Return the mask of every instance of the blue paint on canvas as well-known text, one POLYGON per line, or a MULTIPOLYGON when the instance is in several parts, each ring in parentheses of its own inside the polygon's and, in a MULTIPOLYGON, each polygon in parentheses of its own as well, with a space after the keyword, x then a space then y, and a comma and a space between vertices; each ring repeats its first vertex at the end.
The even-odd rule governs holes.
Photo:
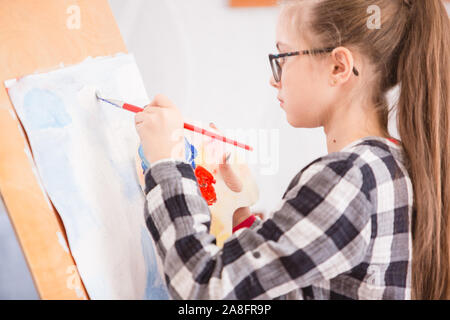
POLYGON ((146 263, 147 282, 146 285, 145 295, 144 299, 157 300, 163 300, 170 299, 164 285, 161 282, 162 279, 155 275, 158 275, 153 271, 157 268, 156 261, 156 256, 154 248, 151 244, 151 240, 149 236, 149 232, 146 228, 142 228, 141 231, 142 246, 144 258, 146 263))
POLYGON ((44 90, 35 88, 26 93, 24 100, 24 108, 27 118, 34 120, 30 122, 34 129, 53 128, 61 128, 71 123, 71 120, 69 116, 65 111, 62 99, 48 90, 44 90))

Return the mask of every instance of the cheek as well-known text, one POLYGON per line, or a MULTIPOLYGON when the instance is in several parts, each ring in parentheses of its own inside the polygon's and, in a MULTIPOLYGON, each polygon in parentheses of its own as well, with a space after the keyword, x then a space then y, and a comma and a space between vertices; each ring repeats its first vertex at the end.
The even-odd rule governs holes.
POLYGON ((303 72, 300 71, 295 74, 291 73, 287 73, 283 83, 283 92, 284 104, 283 109, 285 110, 287 119, 290 124, 295 127, 313 128, 321 125, 326 103, 326 88, 322 85, 322 81, 303 72))

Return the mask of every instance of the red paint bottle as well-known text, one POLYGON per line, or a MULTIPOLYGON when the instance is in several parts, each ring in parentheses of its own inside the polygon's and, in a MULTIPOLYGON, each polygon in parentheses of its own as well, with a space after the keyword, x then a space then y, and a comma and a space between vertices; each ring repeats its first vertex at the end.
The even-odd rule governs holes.
POLYGON ((204 167, 200 166, 196 166, 195 172, 194 172, 198 182, 202 196, 206 201, 208 205, 210 205, 214 204, 217 200, 216 194, 213 186, 216 182, 213 175, 207 170, 204 167))

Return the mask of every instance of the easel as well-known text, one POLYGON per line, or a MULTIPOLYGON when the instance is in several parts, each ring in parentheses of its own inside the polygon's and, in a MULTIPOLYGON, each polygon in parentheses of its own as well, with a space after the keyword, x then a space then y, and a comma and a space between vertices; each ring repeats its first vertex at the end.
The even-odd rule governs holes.
POLYGON ((87 299, 88 295, 81 281, 72 256, 68 250, 67 239, 62 221, 40 185, 25 133, 18 120, 3 83, 7 79, 17 78, 31 73, 47 71, 57 68, 62 64, 66 66, 78 63, 89 57, 108 56, 120 52, 127 52, 107 0, 0 0, 0 7, 0 161, 0 192, 19 242, 22 248, 38 293, 42 299, 87 299))

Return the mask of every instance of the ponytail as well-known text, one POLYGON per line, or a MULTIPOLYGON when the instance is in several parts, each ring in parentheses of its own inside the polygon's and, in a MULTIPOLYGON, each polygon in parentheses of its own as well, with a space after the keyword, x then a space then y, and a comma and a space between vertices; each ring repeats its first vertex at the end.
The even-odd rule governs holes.
POLYGON ((447 299, 449 295, 449 284, 450 278, 449 269, 450 259, 449 255, 450 175, 450 29, 449 17, 441 0, 409 0, 409 21, 404 34, 404 40, 397 70, 401 88, 398 106, 398 129, 408 161, 408 169, 414 188, 413 245, 412 284, 412 298, 417 299, 447 299))

